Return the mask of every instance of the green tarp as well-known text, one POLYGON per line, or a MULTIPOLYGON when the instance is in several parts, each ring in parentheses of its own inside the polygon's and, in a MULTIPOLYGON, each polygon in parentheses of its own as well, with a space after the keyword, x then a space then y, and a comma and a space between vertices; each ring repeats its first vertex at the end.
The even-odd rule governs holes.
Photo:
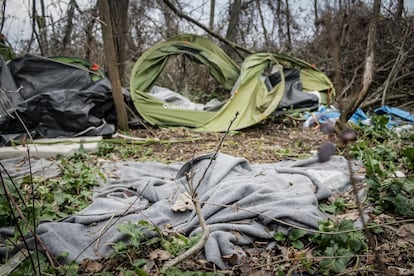
POLYGON ((326 103, 330 94, 334 93, 333 86, 330 80, 320 71, 304 61, 275 53, 256 53, 247 57, 242 64, 240 70, 234 62, 225 54, 223 50, 210 40, 201 36, 191 35, 181 35, 167 41, 156 44, 142 55, 135 64, 131 74, 130 87, 131 94, 135 107, 143 118, 152 125, 165 126, 185 126, 204 131, 225 131, 238 111, 239 115, 232 125, 231 130, 241 129, 255 124, 263 120, 275 111, 284 94, 285 89, 284 72, 285 68, 295 68, 300 70, 300 78, 304 91, 319 91, 322 95, 322 102, 326 103), (148 93, 167 63, 169 56, 182 54, 188 55, 208 66, 211 75, 222 85, 231 92, 231 98, 217 111, 189 110, 180 106, 169 104, 155 97, 148 93), (269 67, 273 74, 279 74, 280 80, 276 85, 270 87, 266 79, 269 67))

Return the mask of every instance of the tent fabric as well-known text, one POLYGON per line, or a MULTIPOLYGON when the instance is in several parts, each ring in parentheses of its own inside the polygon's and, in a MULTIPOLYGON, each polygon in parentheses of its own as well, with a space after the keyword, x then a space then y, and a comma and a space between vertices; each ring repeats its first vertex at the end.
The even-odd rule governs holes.
POLYGON ((184 107, 176 105, 169 105, 148 93, 156 80, 166 65, 170 56, 175 55, 184 54, 191 57, 199 62, 208 66, 211 75, 226 89, 230 90, 235 83, 239 74, 239 70, 236 64, 218 47, 211 41, 203 37, 191 35, 181 35, 167 41, 158 43, 146 51, 142 55, 135 64, 131 73, 130 84, 130 92, 136 108, 140 114, 145 120, 154 125, 187 126, 194 127, 214 116, 214 112, 189 110, 184 107))
POLYGON ((331 81, 320 71, 304 61, 291 57, 275 53, 256 53, 248 56, 242 64, 240 70, 230 58, 216 45, 212 41, 199 36, 186 34, 178 36, 167 41, 159 43, 145 52, 137 61, 131 73, 130 86, 131 95, 137 110, 143 118, 153 125, 168 126, 188 126, 200 131, 225 131, 237 112, 239 115, 233 123, 231 130, 241 129, 255 124, 265 119, 277 109, 281 101, 285 98, 284 104, 286 108, 291 106, 292 100, 303 97, 311 102, 319 101, 315 95, 286 94, 286 84, 285 75, 286 69, 295 69, 299 71, 300 88, 305 92, 313 91, 321 94, 322 103, 328 102, 334 91, 331 81), (230 98, 218 111, 190 110, 182 106, 169 104, 153 96, 149 92, 163 69, 169 57, 182 54, 187 55, 209 67, 211 75, 226 88, 231 89, 230 98), (266 73, 269 69, 275 71, 272 74, 279 74, 279 81, 272 85, 270 79, 271 75, 266 73))
POLYGON ((6 64, 1 62, 0 81, 2 89, 0 93, 0 144, 7 144, 13 139, 18 139, 26 132, 20 121, 13 114, 14 110, 18 113, 33 138, 44 138, 108 135, 114 133, 115 109, 113 102, 111 85, 108 79, 102 78, 96 81, 92 80, 90 71, 86 68, 48 58, 28 54, 10 61, 6 64))
MULTIPOLYGON (((37 233, 45 246, 56 256, 66 252, 66 261, 75 260, 79 262, 86 258, 97 259, 107 256, 113 252, 112 245, 120 241, 127 241, 128 235, 117 231, 117 225, 127 222, 136 223, 142 219, 162 229, 169 225, 172 231, 177 231, 187 236, 193 236, 200 232, 200 226, 195 211, 190 208, 178 208, 177 201, 185 195, 186 176, 191 172, 194 185, 200 183, 197 193, 202 206, 202 212, 211 232, 203 251, 204 258, 223 269, 240 262, 245 253, 241 246, 253 244, 256 240, 272 242, 274 233, 280 231, 286 232, 289 228, 283 222, 311 229, 317 229, 318 222, 328 217, 318 209, 318 202, 338 192, 350 188, 348 162, 344 157, 332 156, 326 163, 319 163, 316 157, 297 161, 291 160, 268 164, 250 164, 246 159, 225 154, 204 154, 185 163, 164 164, 157 162, 103 162, 101 167, 108 181, 95 189, 92 204, 78 213, 58 221, 43 222, 38 226, 37 233), (228 263, 225 256, 237 256, 236 263, 228 263), (212 157, 212 165, 208 167, 212 157)), ((0 248, 0 258, 6 254, 5 249, 0 248)), ((7 233, 7 229, 0 228, 0 233, 7 233)), ((13 165, 7 167, 13 174, 13 165)), ((358 173, 359 180, 363 177, 358 173)))

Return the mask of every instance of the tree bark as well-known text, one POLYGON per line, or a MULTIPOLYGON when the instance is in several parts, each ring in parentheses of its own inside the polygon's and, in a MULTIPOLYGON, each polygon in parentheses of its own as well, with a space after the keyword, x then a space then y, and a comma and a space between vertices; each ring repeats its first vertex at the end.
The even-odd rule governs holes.
POLYGON ((341 106, 342 111, 340 121, 344 126, 349 119, 355 111, 362 103, 366 96, 373 79, 374 71, 375 44, 378 21, 380 16, 381 0, 374 0, 373 11, 371 16, 368 36, 367 49, 366 53, 364 71, 360 91, 354 95, 349 102, 345 106, 341 106))
POLYGON ((118 69, 121 80, 121 85, 126 86, 127 82, 127 77, 125 74, 126 48, 126 40, 128 29, 128 12, 129 0, 118 0, 116 1, 109 1, 110 19, 110 23, 112 27, 113 33, 113 37, 118 69))
MULTIPOLYGON (((241 10, 241 0, 234 0, 233 3, 230 8, 230 13, 229 22, 225 38, 229 41, 235 42, 237 41, 238 27, 241 10)), ((224 50, 229 56, 234 57, 234 53, 232 48, 227 45, 226 44, 223 48, 224 50)))
POLYGON ((116 53, 116 49, 114 41, 113 30, 111 22, 110 9, 110 0, 99 0, 97 1, 99 12, 101 19, 101 26, 104 44, 104 49, 105 55, 107 62, 108 76, 112 86, 112 93, 116 110, 117 120, 117 128, 124 130, 128 130, 128 121, 126 109, 123 97, 117 57, 116 53))
POLYGON ((284 30, 283 24, 283 20, 282 15, 283 17, 282 8, 282 0, 277 0, 276 13, 278 29, 278 33, 279 43, 281 49, 284 43, 284 33, 283 28, 284 30))
POLYGON ((91 9, 90 11, 90 15, 91 19, 87 22, 85 29, 85 33, 86 37, 84 45, 85 51, 85 57, 88 61, 89 60, 91 59, 92 51, 93 46, 95 41, 95 37, 93 31, 95 25, 96 19, 98 16, 98 12, 97 3, 96 6, 91 9))
POLYGON ((62 40, 62 51, 64 54, 68 54, 66 52, 70 44, 73 27, 73 21, 74 13, 76 2, 75 0, 70 0, 69 5, 68 3, 67 18, 67 23, 64 32, 64 36, 62 40))
POLYGON ((215 5, 216 1, 214 0, 210 0, 210 9, 209 26, 210 30, 214 31, 214 27, 215 11, 215 5))
POLYGON ((285 0, 286 23, 287 39, 287 49, 289 52, 292 48, 291 28, 291 17, 289 5, 289 1, 287 0, 285 0))
POLYGON ((260 0, 256 0, 257 9, 258 9, 259 16, 263 30, 264 40, 265 38, 265 44, 268 49, 270 46, 270 41, 268 37, 268 32, 265 24, 265 20, 262 12, 260 0))
POLYGON ((403 14, 404 8, 404 0, 398 0, 397 6, 396 15, 397 20, 401 19, 403 14))
POLYGON ((316 32, 317 36, 319 33, 319 25, 318 20, 319 22, 318 9, 318 0, 314 0, 313 4, 314 12, 314 20, 316 32))

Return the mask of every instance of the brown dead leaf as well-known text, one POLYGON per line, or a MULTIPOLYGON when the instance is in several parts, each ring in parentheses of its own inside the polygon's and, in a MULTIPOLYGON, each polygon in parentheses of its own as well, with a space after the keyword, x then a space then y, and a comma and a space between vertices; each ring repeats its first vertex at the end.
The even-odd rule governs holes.
POLYGON ((254 276, 270 276, 274 275, 273 272, 265 270, 266 269, 254 269, 249 272, 249 275, 254 276))
POLYGON ((234 253, 232 254, 222 256, 222 259, 226 262, 230 264, 234 264, 233 265, 237 263, 238 259, 238 255, 234 253))
POLYGON ((413 239, 414 241, 414 223, 410 223, 412 224, 405 224, 399 227, 398 232, 397 230, 397 235, 404 238, 413 239))
POLYGON ((88 273, 97 273, 101 271, 103 267, 103 265, 102 264, 98 262, 93 260, 86 259, 84 260, 83 260, 81 265, 82 271, 84 271, 88 273))
POLYGON ((390 273, 393 275, 414 275, 414 269, 409 269, 393 266, 388 268, 390 273))
POLYGON ((173 256, 170 253, 164 250, 158 249, 156 249, 149 253, 149 256, 150 260, 155 260, 164 261, 168 260, 173 256))
POLYGON ((341 214, 335 215, 335 219, 338 221, 341 221, 346 219, 350 220, 355 221, 359 218, 359 214, 358 210, 350 210, 343 214, 341 214))

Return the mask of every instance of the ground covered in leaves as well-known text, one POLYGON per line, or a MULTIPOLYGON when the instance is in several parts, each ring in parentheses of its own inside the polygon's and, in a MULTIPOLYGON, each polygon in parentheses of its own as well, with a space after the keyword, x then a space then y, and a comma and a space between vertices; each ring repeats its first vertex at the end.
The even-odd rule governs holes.
POLYGON ((320 145, 324 142, 334 139, 323 134, 317 129, 305 129, 297 127, 288 126, 271 121, 268 121, 240 131, 232 131, 227 134, 223 141, 224 133, 213 133, 195 132, 185 128, 154 128, 150 127, 132 131, 128 135, 144 139, 155 138, 143 146, 131 147, 129 152, 115 152, 113 158, 131 158, 139 161, 154 160, 167 163, 183 161, 187 161, 196 156, 207 153, 216 151, 221 140, 223 140, 221 145, 219 151, 223 153, 246 158, 250 163, 270 163, 279 161, 288 158, 296 158, 301 159, 309 157, 314 154, 320 145))
MULTIPOLYGON (((201 154, 216 151, 222 141, 219 151, 225 153, 246 158, 250 163, 270 163, 289 158, 301 159, 309 157, 315 154, 321 144, 327 141, 331 141, 337 144, 337 153, 342 154, 343 149, 335 136, 322 134, 318 128, 304 129, 299 126, 270 120, 247 129, 229 132, 223 141, 223 133, 203 133, 193 132, 184 128, 155 128, 149 127, 135 130, 124 134, 136 139, 136 144, 132 141, 125 145, 119 144, 106 152, 102 152, 106 157, 115 160, 158 161, 167 163, 186 161, 201 154)), ((327 259, 316 254, 315 244, 308 241, 298 248, 292 239, 286 239, 281 241, 269 243, 265 241, 256 243, 245 251, 249 253, 241 263, 226 271, 220 271, 215 267, 196 257, 182 262, 177 267, 181 271, 171 271, 168 275, 212 275, 216 273, 227 275, 311 275, 318 272, 317 268, 321 261, 326 263, 327 259), (198 271, 199 274, 192 274, 187 271, 198 271)), ((414 273, 414 220, 391 213, 377 215, 370 211, 369 216, 377 252, 381 257, 390 274, 397 275, 409 275, 414 273)), ((380 275, 384 273, 374 266, 377 262, 373 250, 364 242, 365 250, 354 257, 343 270, 342 275, 380 275)), ((332 198, 324 204, 328 206, 334 214, 333 221, 339 223, 344 220, 355 221, 359 219, 358 209, 353 198, 353 194, 349 192, 332 198)), ((116 267, 122 266, 122 262, 129 261, 118 257, 97 262, 86 262, 81 266, 84 273, 111 271, 116 267)), ((146 260, 145 271, 155 275, 159 274, 163 261, 162 252, 154 253, 157 248, 149 248, 143 251, 151 254, 139 256, 146 260)), ((362 240, 367 240, 363 233, 358 232, 362 240)), ((332 270, 327 270, 326 275, 333 274, 332 270)), ((337 227, 332 224, 326 227, 337 227)), ((337 230, 345 229, 338 226, 337 230)), ((332 262, 332 266, 339 264, 332 262)), ((100 150, 105 151, 105 147, 100 150)))

